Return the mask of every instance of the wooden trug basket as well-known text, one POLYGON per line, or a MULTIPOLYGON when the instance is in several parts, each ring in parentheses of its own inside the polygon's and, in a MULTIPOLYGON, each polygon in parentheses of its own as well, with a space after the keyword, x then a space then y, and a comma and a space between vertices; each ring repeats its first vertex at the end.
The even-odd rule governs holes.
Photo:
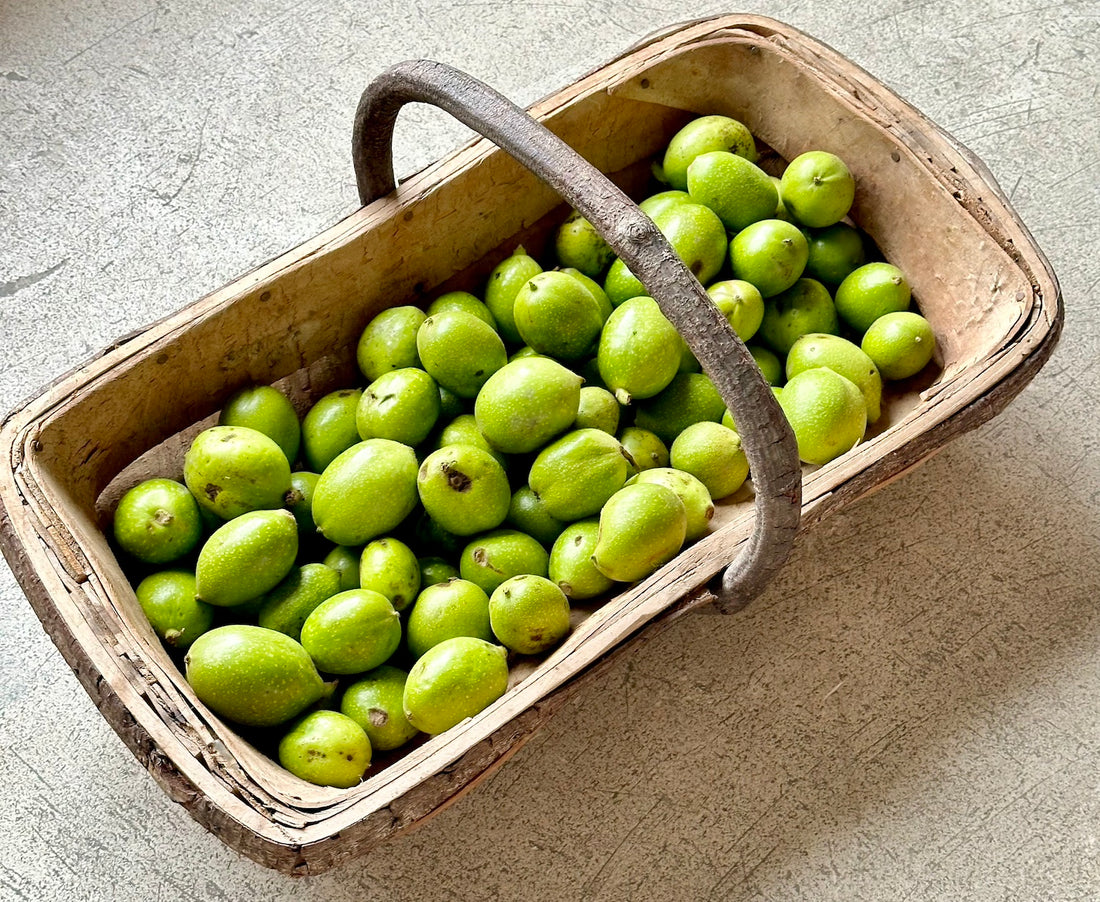
MULTIPOLYGON (((0 430, 6 465, 0 472, 0 545, 45 628, 108 721, 167 793, 231 847, 270 867, 292 874, 317 874, 426 819, 494 769, 574 692, 618 655, 686 612, 715 601, 707 585, 745 544, 753 525, 752 501, 741 498, 720 505, 712 532, 650 578, 578 616, 565 645, 515 674, 506 696, 479 715, 371 770, 363 783, 348 791, 312 786, 289 775, 200 704, 146 622, 103 532, 118 494, 150 474, 179 475, 185 447, 233 390, 250 383, 276 383, 289 392, 301 411, 327 391, 357 383, 354 347, 363 326, 380 310, 401 303, 425 303, 444 289, 480 288, 489 270, 521 242, 537 252, 567 209, 558 194, 485 139, 472 142, 304 244, 87 361, 8 415, 0 430)), ((693 114, 722 113, 736 117, 786 160, 809 148, 834 151, 847 161, 858 183, 853 217, 910 279, 915 299, 938 335, 937 373, 887 394, 882 422, 863 444, 829 465, 802 472, 802 529, 911 468, 955 437, 994 416, 1030 380, 1052 351, 1063 321, 1059 287, 1050 266, 983 165, 927 119, 851 62, 797 30, 766 18, 731 15, 669 29, 532 107, 529 112, 635 197, 647 182, 649 161, 693 114)))

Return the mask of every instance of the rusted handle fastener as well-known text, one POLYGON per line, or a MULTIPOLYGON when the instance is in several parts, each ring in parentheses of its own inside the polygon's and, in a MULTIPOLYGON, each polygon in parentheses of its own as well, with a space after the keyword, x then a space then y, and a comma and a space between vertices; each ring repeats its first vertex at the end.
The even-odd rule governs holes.
POLYGON ((716 591, 718 609, 728 612, 740 609, 755 597, 787 558, 799 523, 801 510, 801 473, 794 437, 770 389, 744 345, 657 228, 619 188, 569 146, 493 89, 460 71, 431 60, 402 62, 378 76, 363 94, 355 116, 352 153, 360 198, 364 206, 396 189, 392 163, 392 135, 399 110, 409 101, 433 104, 497 144, 554 189, 593 225, 635 274, 685 340, 720 393, 737 422, 751 470, 755 494, 756 521, 750 541, 727 568, 716 591))

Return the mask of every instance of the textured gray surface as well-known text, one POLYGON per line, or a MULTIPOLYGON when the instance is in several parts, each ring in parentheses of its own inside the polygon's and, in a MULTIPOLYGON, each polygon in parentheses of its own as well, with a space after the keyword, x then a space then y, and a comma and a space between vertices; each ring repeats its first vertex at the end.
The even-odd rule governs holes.
MULTIPOLYGON (((853 10, 843 2, 749 4, 825 39, 945 126, 987 162, 1053 262, 1065 292, 1068 322, 1059 350, 1031 387, 997 420, 804 538, 783 574, 747 613, 727 620, 689 617, 620 664, 575 700, 487 784, 414 834, 394 841, 353 866, 296 884, 236 856, 168 800, 105 724, 44 634, 10 573, 0 564, 0 900, 688 899, 941 900, 1086 899, 1100 898, 1100 651, 1097 417, 1100 320, 1091 297, 1100 284, 1100 9, 1094 0, 1047 5, 1033 0, 999 0, 990 4, 885 0, 853 10)), ((357 93, 372 75, 399 59, 429 55, 466 69, 527 104, 661 25, 723 10, 718 4, 440 2, 406 5, 277 0, 109 0, 83 5, 10 0, 0 6, 0 408, 6 408, 123 333, 170 312, 331 223, 355 207, 347 138, 357 93)), ((465 134, 438 114, 411 108, 398 127, 398 169, 406 172, 449 151, 465 134)))

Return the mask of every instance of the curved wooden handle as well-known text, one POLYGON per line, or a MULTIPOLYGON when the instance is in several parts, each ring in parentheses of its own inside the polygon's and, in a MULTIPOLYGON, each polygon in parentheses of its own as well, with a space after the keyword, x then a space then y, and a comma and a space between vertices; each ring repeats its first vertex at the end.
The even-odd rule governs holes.
POLYGON ((495 143, 552 187, 598 231, 635 274, 685 340, 720 393, 737 422, 754 481, 756 518, 751 538, 725 572, 716 593, 719 611, 737 611, 755 597, 786 559, 799 524, 801 509, 801 471, 794 437, 770 389, 744 345, 654 224, 617 186, 558 137, 487 85, 449 66, 427 59, 397 64, 377 77, 363 93, 355 115, 352 154, 360 197, 364 206, 396 189, 392 163, 392 136, 398 112, 408 101, 434 104, 495 143))

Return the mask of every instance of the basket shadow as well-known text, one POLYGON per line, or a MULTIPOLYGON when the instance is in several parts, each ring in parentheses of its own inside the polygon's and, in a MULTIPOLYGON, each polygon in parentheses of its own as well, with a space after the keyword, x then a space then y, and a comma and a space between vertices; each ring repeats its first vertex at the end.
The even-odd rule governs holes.
MULTIPOLYGON (((875 877, 874 868, 934 873, 937 863, 987 828, 991 816, 1023 798, 1029 787, 1072 766, 1067 751, 1087 741, 1067 731, 1075 694, 1090 698, 1074 667, 1100 639, 1100 615, 1087 596, 1100 587, 1090 565, 1100 556, 1100 531, 1083 500, 1038 496, 1018 461, 991 458, 990 430, 956 444, 913 474, 832 517, 804 536, 783 573, 747 611, 733 618, 687 617, 617 662, 603 679, 583 689, 545 729, 483 788, 406 838, 375 851, 368 865, 374 881, 400 880, 413 859, 460 894, 472 872, 487 895, 535 879, 547 898, 668 898, 738 898, 803 881, 821 888, 875 877)), ((340 869, 306 883, 346 885, 355 869, 340 869)))

